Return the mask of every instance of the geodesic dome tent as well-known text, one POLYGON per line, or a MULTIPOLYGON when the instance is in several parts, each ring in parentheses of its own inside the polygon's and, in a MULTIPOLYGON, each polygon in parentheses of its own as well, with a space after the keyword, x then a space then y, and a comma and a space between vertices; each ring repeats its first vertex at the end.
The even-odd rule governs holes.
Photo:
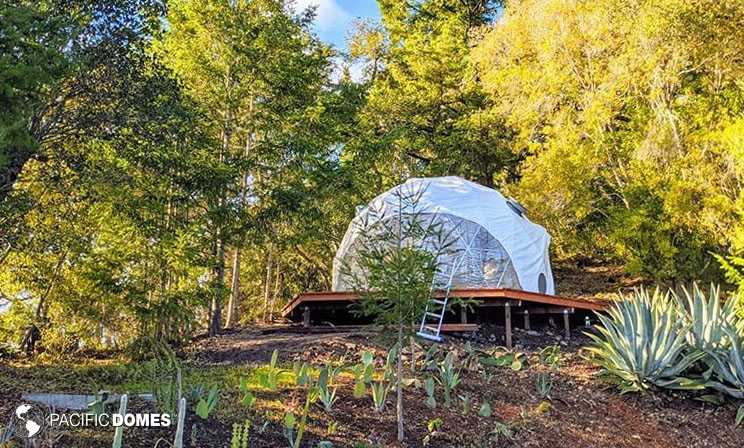
MULTIPOLYGON (((512 199, 507 199, 497 191, 458 177, 414 178, 385 192, 360 209, 350 224, 333 261, 333 291, 349 291, 357 283, 353 273, 355 269, 355 256, 378 223, 407 220, 406 211, 401 213, 400 197, 416 192, 417 217, 430 223, 436 222, 451 238, 450 250, 437 252, 438 269, 434 280, 436 288, 470 289, 509 288, 554 295, 554 283, 549 260, 550 237, 544 228, 528 220, 522 207, 512 199)), ((435 252, 430 241, 418 241, 416 246, 435 252)))

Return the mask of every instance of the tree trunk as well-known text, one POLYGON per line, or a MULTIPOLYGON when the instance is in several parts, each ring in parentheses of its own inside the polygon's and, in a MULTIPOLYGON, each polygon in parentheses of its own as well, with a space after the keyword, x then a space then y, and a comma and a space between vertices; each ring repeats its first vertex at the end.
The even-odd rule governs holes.
POLYGON ((396 387, 397 391, 397 401, 396 405, 397 415, 397 437, 399 442, 404 441, 404 426, 403 403, 402 376, 403 368, 402 356, 403 338, 403 320, 401 319, 398 326, 398 346, 396 387))
POLYGON ((280 266, 277 261, 275 268, 275 281, 271 299, 269 307, 269 322, 273 322, 275 303, 276 305, 277 296, 280 289, 281 283, 281 277, 282 275, 280 266))
POLYGON ((225 263, 225 252, 224 241, 220 238, 217 244, 217 255, 216 253, 217 262, 214 271, 214 288, 211 307, 211 319, 209 331, 209 336, 214 336, 218 334, 221 328, 222 300, 224 285, 225 263))
POLYGON ((228 328, 232 327, 236 318, 237 304, 240 294, 240 275, 241 253, 240 247, 236 247, 233 257, 232 270, 231 292, 228 307, 225 327, 228 328))
POLYGON ((66 259, 67 253, 64 253, 60 258, 56 266, 52 277, 46 289, 39 299, 35 313, 35 318, 33 323, 29 326, 24 334, 20 343, 20 349, 30 357, 35 353, 35 346, 42 338, 41 331, 37 324, 45 322, 47 318, 48 302, 48 298, 60 275, 66 259))
POLYGON ((266 262, 266 275, 264 285, 264 300, 263 321, 267 323, 268 315, 270 293, 270 287, 272 276, 273 255, 273 251, 271 245, 269 245, 266 262))

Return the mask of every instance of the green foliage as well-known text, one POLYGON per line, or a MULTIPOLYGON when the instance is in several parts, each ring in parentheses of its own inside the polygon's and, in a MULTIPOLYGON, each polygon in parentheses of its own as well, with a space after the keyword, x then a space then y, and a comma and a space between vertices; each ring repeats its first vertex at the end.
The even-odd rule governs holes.
POLYGON ((491 417, 492 413, 492 410, 489 402, 488 401, 484 401, 481 405, 478 412, 478 415, 485 418, 491 417))
POLYGON ((553 345, 544 348, 540 350, 539 354, 540 362, 546 365, 551 368, 558 368, 560 364, 561 360, 561 350, 559 345, 553 345))
POLYGON ((244 377, 240 378, 239 390, 243 393, 243 397, 241 400, 241 404, 243 404, 246 408, 251 409, 257 401, 257 397, 252 393, 249 387, 248 378, 244 377))
POLYGON ((435 389, 435 380, 431 377, 427 377, 424 382, 424 386, 427 397, 425 404, 432 409, 436 408, 435 389))
POLYGON ((205 420, 208 419, 210 413, 215 409, 219 399, 219 389, 217 386, 213 386, 205 398, 201 398, 197 404, 195 410, 196 415, 205 420))
POLYGON ((460 400, 461 398, 463 408, 462 413, 463 416, 467 416, 470 414, 472 407, 472 399, 470 395, 471 394, 465 393, 461 395, 460 396, 460 400))
POLYGON ((520 352, 507 352, 503 353, 497 353, 492 356, 480 357, 480 363, 488 367, 504 367, 509 366, 512 370, 517 371, 521 370, 523 366, 526 356, 520 352))
POLYGON ((709 380, 706 385, 733 397, 740 399, 744 399, 744 334, 731 326, 726 326, 723 330, 728 339, 728 343, 726 348, 717 347, 707 351, 711 370, 717 380, 709 380))
POLYGON ((439 364, 438 371, 438 375, 437 379, 444 389, 444 400, 445 406, 450 407, 452 402, 452 394, 454 390, 461 382, 460 372, 455 367, 455 361, 453 353, 451 352, 446 355, 444 360, 439 364))
POLYGON ((366 389, 367 385, 372 381, 372 376, 374 372, 374 357, 372 353, 368 351, 364 351, 361 356, 361 363, 355 365, 351 368, 351 372, 354 376, 354 387, 353 396, 356 398, 361 398, 366 395, 367 390, 366 389))
POLYGON ((372 383, 370 387, 371 395, 373 403, 374 410, 378 413, 383 412, 386 404, 388 394, 390 390, 391 386, 388 382, 383 380, 379 380, 372 383))
POLYGON ((499 26, 491 27, 469 57, 491 103, 490 114, 500 118, 515 132, 509 146, 525 154, 517 182, 509 187, 530 212, 530 217, 547 226, 559 255, 618 260, 631 271, 660 279, 705 279, 715 275, 707 251, 742 247, 740 210, 742 189, 730 186, 742 179, 741 149, 744 109, 744 89, 738 80, 743 65, 725 55, 741 54, 744 37, 744 6, 739 2, 708 0, 662 0, 640 4, 629 0, 604 0, 589 2, 554 0, 519 0, 506 3, 499 26))
POLYGON ((316 387, 312 387, 307 390, 305 402, 299 422, 297 420, 294 414, 291 412, 286 413, 283 422, 283 432, 290 448, 300 448, 306 427, 307 423, 307 419, 311 405, 317 401, 318 397, 318 391, 316 387))
POLYGON ((336 401, 337 397, 336 396, 337 388, 335 387, 331 388, 330 384, 334 381, 336 372, 330 366, 326 366, 320 371, 317 385, 318 391, 318 397, 326 412, 331 412, 333 405, 336 401))
POLYGON ((735 301, 738 314, 744 320, 744 258, 735 256, 723 257, 719 255, 714 255, 716 259, 719 263, 724 274, 726 280, 737 287, 738 293, 730 299, 735 301))
POLYGON ((251 423, 248 419, 243 423, 234 423, 232 429, 231 437, 230 448, 249 448, 249 444, 251 423))
POLYGON ((274 350, 268 368, 259 374, 259 384, 263 387, 271 391, 276 391, 278 387, 279 376, 285 372, 285 371, 277 367, 278 355, 278 350, 274 350))
POLYGON ((595 344, 589 348, 597 363, 604 368, 606 373, 619 378, 622 392, 637 391, 645 389, 652 385, 678 389, 703 389, 704 382, 692 380, 683 376, 688 368, 703 357, 702 353, 688 350, 686 339, 688 334, 689 326, 681 315, 675 300, 670 297, 670 292, 663 293, 657 288, 651 296, 646 289, 635 290, 633 294, 614 304, 605 315, 598 315, 601 325, 597 327, 599 334, 589 334, 595 344))
POLYGON ((507 424, 500 422, 495 422, 494 428, 488 435, 489 439, 493 440, 497 442, 504 439, 509 440, 513 440, 514 436, 514 432, 512 428, 507 424))
POLYGON ((697 284, 693 284, 691 291, 683 287, 683 298, 676 294, 671 294, 678 300, 680 308, 686 311, 685 315, 689 328, 689 344, 700 351, 714 351, 726 347, 729 343, 725 329, 730 326, 736 325, 736 316, 735 301, 730 299, 723 303, 719 288, 712 285, 707 298, 697 284))
POLYGON ((535 382, 535 388, 538 395, 541 399, 550 399, 550 394, 552 390, 553 386, 553 381, 551 376, 549 373, 541 372, 537 374, 535 382))

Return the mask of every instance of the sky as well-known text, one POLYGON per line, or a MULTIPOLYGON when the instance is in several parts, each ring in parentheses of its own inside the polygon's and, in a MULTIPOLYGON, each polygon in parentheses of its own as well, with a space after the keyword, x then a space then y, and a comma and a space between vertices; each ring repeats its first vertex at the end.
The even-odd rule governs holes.
POLYGON ((295 0, 296 8, 303 9, 312 6, 317 6, 314 30, 322 40, 333 45, 340 50, 345 50, 347 33, 351 30, 354 21, 358 19, 378 19, 380 15, 376 0, 295 0))

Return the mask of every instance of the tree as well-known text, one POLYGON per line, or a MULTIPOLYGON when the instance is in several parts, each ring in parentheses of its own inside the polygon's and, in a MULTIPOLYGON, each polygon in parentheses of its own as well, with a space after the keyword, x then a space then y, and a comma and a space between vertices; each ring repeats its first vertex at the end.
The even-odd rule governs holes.
POLYGON ((128 52, 131 45, 135 45, 148 35, 154 19, 163 11, 163 4, 157 0, 69 1, 48 0, 36 1, 22 1, 0 4, 0 102, 4 105, 0 119, 0 206, 31 158, 44 158, 54 151, 57 142, 79 134, 99 131, 104 122, 108 131, 112 133, 117 110, 103 107, 108 102, 101 102, 103 93, 112 94, 102 87, 117 80, 99 78, 100 72, 114 68, 128 52), (90 90, 94 83, 98 90, 90 90))
POLYGON ((431 299, 433 292, 447 285, 434 285, 435 275, 440 266, 440 257, 453 245, 449 234, 436 216, 425 212, 419 206, 420 199, 426 189, 408 188, 404 184, 392 194, 392 202, 370 207, 362 213, 359 223, 361 235, 344 260, 341 271, 348 280, 351 289, 360 292, 359 314, 370 316, 385 327, 393 326, 397 331, 396 354, 396 377, 398 440, 404 441, 403 376, 402 349, 405 336, 412 336, 412 328, 419 323, 427 303, 431 299))
POLYGON ((311 13, 295 17, 289 15, 283 1, 271 0, 207 1, 179 0, 170 5, 168 17, 169 27, 158 46, 158 50, 183 80, 192 97, 202 106, 221 143, 216 150, 219 160, 227 162, 232 170, 233 180, 211 206, 214 216, 214 258, 213 281, 215 289, 211 309, 210 333, 215 334, 221 326, 222 292, 224 288, 226 244, 235 243, 232 297, 229 314, 232 319, 239 288, 240 252, 245 233, 253 219, 245 215, 249 213, 245 206, 250 203, 259 204, 274 186, 275 178, 299 160, 308 149, 303 132, 308 132, 320 90, 327 74, 329 51, 307 31, 311 13))
POLYGON ((394 173, 403 170, 413 175, 458 174, 491 187, 506 180, 519 155, 513 153, 509 144, 511 133, 497 115, 488 114, 490 101, 470 74, 468 56, 476 31, 495 19, 500 2, 476 0, 468 1, 428 0, 420 2, 381 1, 382 25, 362 24, 352 42, 352 56, 366 61, 369 87, 366 105, 361 113, 362 124, 358 138, 346 151, 356 162, 394 181, 394 173))
POLYGON ((501 116, 516 132, 512 151, 527 153, 514 193, 530 210, 531 216, 548 227, 555 238, 557 253, 565 257, 579 256, 622 261, 630 272, 643 274, 660 280, 689 279, 717 275, 708 253, 738 244, 733 236, 740 220, 740 175, 730 136, 737 133, 744 113, 744 91, 739 81, 744 65, 736 55, 742 52, 744 12, 741 2, 708 0, 639 2, 629 0, 575 1, 529 0, 508 3, 503 17, 473 51, 472 58, 484 89, 491 97, 492 114, 501 116))

